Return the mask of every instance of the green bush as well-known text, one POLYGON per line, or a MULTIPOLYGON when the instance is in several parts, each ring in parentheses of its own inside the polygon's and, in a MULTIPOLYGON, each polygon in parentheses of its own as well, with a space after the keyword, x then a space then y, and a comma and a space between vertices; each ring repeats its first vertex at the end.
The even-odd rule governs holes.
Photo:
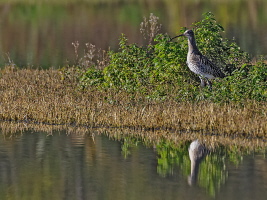
POLYGON ((233 71, 232 75, 225 78, 221 82, 217 82, 214 86, 214 90, 212 92, 206 91, 206 98, 216 102, 228 102, 232 101, 237 102, 241 102, 241 103, 245 100, 251 99, 259 101, 267 101, 267 66, 263 60, 259 60, 255 65, 247 64, 242 65, 241 67, 233 71))
POLYGON ((208 57, 211 61, 215 63, 223 69, 223 71, 229 74, 236 69, 241 65, 245 63, 249 63, 250 59, 248 53, 241 51, 239 46, 233 41, 229 41, 228 39, 222 37, 221 33, 224 32, 224 28, 219 24, 216 21, 212 13, 209 12, 204 14, 204 19, 201 21, 193 24, 195 28, 193 28, 197 42, 198 47, 204 55, 208 57))
MULTIPOLYGON (((180 38, 176 41, 170 41, 170 36, 159 33, 149 33, 149 31, 158 30, 158 18, 151 14, 149 22, 154 23, 147 27, 143 27, 144 23, 142 23, 142 31, 147 28, 147 32, 150 37, 150 41, 148 45, 142 46, 135 44, 129 44, 126 37, 123 33, 120 39, 118 52, 108 51, 109 63, 103 70, 96 66, 90 66, 88 70, 81 78, 81 85, 85 86, 90 85, 95 85, 99 87, 121 89, 131 92, 140 92, 151 98, 159 98, 174 97, 180 101, 193 101, 207 99, 217 102, 224 101, 241 101, 244 99, 266 100, 266 65, 262 59, 254 65, 248 64, 251 62, 249 56, 246 52, 241 51, 239 46, 234 41, 230 41, 222 37, 223 27, 217 23, 212 13, 205 13, 202 20, 193 24, 193 28, 200 51, 223 70, 228 76, 222 80, 217 81, 213 81, 214 85, 213 90, 203 89, 199 89, 199 80, 197 76, 189 70, 186 64, 186 56, 188 47, 186 38, 180 38)), ((181 28, 180 33, 184 32, 186 28, 181 28)))

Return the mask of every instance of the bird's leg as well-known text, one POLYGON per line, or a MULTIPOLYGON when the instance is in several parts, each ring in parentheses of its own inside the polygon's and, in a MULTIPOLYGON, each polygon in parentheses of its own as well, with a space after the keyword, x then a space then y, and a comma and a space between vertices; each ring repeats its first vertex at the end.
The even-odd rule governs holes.
POLYGON ((207 79, 207 82, 210 90, 212 90, 212 85, 211 81, 207 79))
POLYGON ((200 76, 199 77, 201 81, 200 87, 201 85, 201 87, 205 87, 206 85, 205 79, 200 76))

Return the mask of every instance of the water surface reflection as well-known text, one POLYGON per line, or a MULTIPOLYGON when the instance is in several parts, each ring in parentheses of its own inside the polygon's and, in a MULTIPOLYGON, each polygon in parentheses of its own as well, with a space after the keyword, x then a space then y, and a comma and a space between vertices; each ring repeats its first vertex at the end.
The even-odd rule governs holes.
POLYGON ((2 58, 0 61, 1 66, 9 61, 4 54, 9 53, 12 60, 19 66, 32 65, 46 67, 66 65, 67 61, 73 61, 75 58, 72 42, 79 41, 80 45, 79 52, 82 54, 85 47, 84 43, 90 42, 98 47, 106 50, 110 47, 115 51, 118 47, 118 40, 122 32, 126 34, 130 43, 134 42, 143 45, 144 41, 142 36, 139 31, 139 26, 144 17, 149 17, 149 13, 153 13, 160 18, 160 22, 163 26, 162 32, 171 35, 175 35, 179 31, 180 27, 189 27, 193 22, 201 20, 201 15, 205 12, 211 11, 215 16, 219 23, 222 24, 226 31, 226 37, 230 39, 235 38, 243 50, 255 55, 262 54, 266 54, 267 49, 266 24, 267 12, 267 1, 259 0, 229 0, 225 1, 195 0, 157 0, 153 1, 149 0, 138 1, 140 0, 122 1, 112 0, 92 1, 79 1, 75 3, 67 0, 63 3, 51 0, 41 4, 39 2, 30 4, 25 0, 20 0, 21 3, 12 3, 8 0, 0 2, 0 27, 1 31, 0 38, 0 53, 2 58))
POLYGON ((189 152, 189 156, 191 163, 191 173, 189 177, 188 176, 188 181, 189 185, 195 185, 197 181, 198 177, 199 167, 200 164, 204 158, 209 152, 209 151, 203 144, 198 141, 200 140, 194 140, 190 145, 188 150, 189 152))
POLYGON ((198 180, 195 187, 189 186, 187 180, 191 166, 188 153, 189 141, 176 148, 171 147, 166 143, 158 144, 154 150, 144 146, 135 140, 114 141, 105 136, 95 135, 96 136, 74 134, 68 135, 63 131, 50 134, 39 132, 27 132, 8 139, 2 133, 0 140, 0 199, 197 199, 234 199, 238 198, 247 199, 257 193, 258 200, 267 195, 267 163, 262 155, 249 155, 240 159, 227 156, 224 151, 219 149, 218 153, 211 153, 203 159, 199 166, 198 180))

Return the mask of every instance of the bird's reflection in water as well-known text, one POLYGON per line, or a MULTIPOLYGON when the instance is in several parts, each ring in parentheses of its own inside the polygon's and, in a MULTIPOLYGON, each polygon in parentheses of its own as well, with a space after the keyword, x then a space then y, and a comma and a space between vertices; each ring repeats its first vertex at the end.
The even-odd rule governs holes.
POLYGON ((189 177, 188 178, 188 184, 191 186, 196 184, 197 182, 198 176, 199 166, 204 157, 209 153, 209 150, 205 147, 203 143, 202 143, 198 140, 194 140, 190 145, 189 150, 188 148, 189 154, 189 155, 191 162, 191 173, 189 177))

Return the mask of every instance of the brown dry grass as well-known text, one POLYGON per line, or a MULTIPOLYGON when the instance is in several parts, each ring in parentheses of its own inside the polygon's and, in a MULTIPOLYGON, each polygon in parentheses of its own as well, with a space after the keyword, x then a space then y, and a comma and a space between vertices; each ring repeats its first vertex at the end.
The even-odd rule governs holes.
POLYGON ((0 86, 0 119, 5 120, 12 120, 28 122, 36 122, 54 124, 73 124, 78 126, 97 127, 131 127, 145 129, 163 129, 172 130, 172 132, 185 131, 196 131, 224 135, 252 137, 258 137, 265 138, 267 134, 267 103, 249 102, 243 106, 232 104, 218 104, 206 102, 193 103, 182 102, 178 102, 172 99, 166 100, 162 102, 147 99, 137 94, 133 96, 121 91, 101 91, 94 88, 88 89, 84 91, 77 89, 77 84, 73 81, 63 80, 60 71, 51 69, 47 70, 42 70, 24 69, 18 70, 10 68, 6 68, 1 71, 0 86))

